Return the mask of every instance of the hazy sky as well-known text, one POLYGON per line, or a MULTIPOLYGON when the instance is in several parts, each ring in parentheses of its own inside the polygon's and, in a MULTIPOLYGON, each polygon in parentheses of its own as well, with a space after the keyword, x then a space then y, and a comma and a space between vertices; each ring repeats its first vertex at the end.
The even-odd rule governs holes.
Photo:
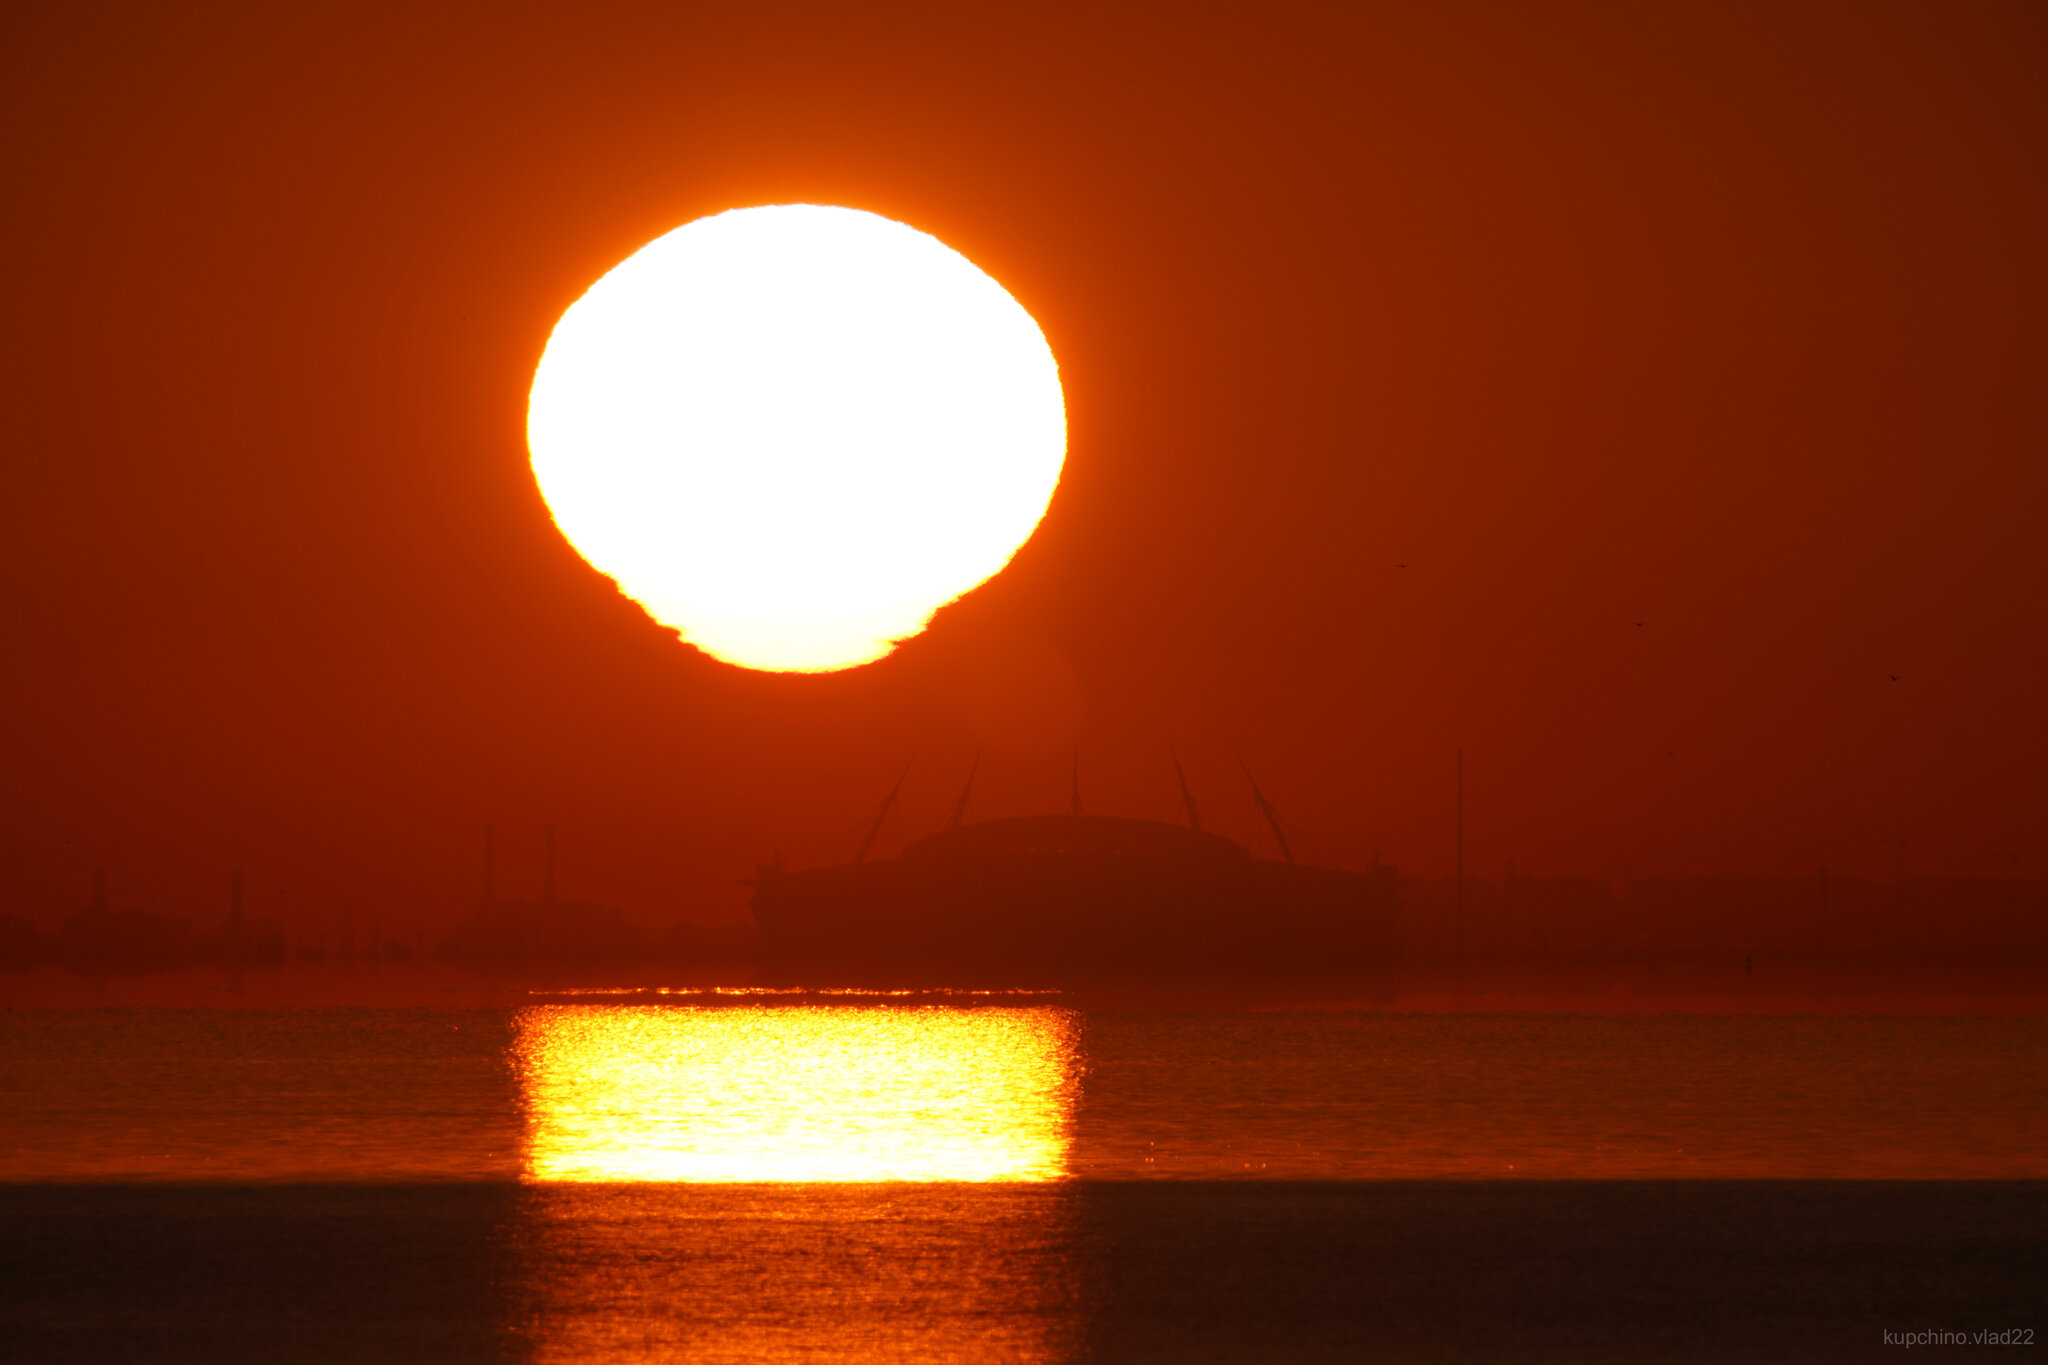
POLYGON ((1228 831, 1255 838, 1237 753, 1329 862, 1448 871, 1453 749, 1466 748, 1470 866, 1544 872, 1865 871, 1905 851, 1917 871, 2048 871, 2048 10, 2036 3, 1854 4, 1831 5, 971 5, 13 5, 0 23, 8 523, 1 540, 0 907, 51 919, 107 868, 118 901, 212 915, 230 866, 246 866, 259 908, 449 917, 474 893, 481 824, 500 825, 501 887, 538 886, 541 824, 559 825, 564 892, 612 899, 645 920, 736 910, 749 866, 779 847, 797 864, 845 859, 904 761, 917 759, 883 852, 942 823, 977 747, 979 815, 1062 809, 1075 745, 1091 810, 1171 817, 1170 741, 1228 831), (825 679, 746 675, 676 644, 563 544, 534 488, 522 439, 526 388, 552 322, 604 269, 670 227, 736 205, 796 200, 865 207, 932 232, 993 274, 1038 318, 1062 366, 1072 446, 1047 520, 1010 569, 882 665, 825 679))

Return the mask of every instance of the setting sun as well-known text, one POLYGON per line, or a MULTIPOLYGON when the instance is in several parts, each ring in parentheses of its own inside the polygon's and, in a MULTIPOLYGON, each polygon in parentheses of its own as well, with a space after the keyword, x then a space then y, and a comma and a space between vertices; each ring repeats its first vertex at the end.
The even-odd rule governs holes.
POLYGON ((686 641, 731 664, 774 671, 829 671, 873 661, 922 628, 936 609, 999 571, 1043 516, 1065 459, 1065 415, 1056 364, 1038 324, 994 279, 932 236, 871 213, 839 207, 784 205, 731 211, 695 221, 652 242, 600 279, 556 324, 531 391, 528 431, 534 474, 560 529, 585 558, 686 641))

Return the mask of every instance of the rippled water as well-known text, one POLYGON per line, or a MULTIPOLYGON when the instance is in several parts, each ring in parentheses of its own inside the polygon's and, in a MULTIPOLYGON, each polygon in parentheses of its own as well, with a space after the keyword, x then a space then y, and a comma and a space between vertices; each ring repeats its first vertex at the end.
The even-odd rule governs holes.
POLYGON ((513 1020, 513 1056, 528 1123, 523 1174, 535 1182, 1039 1182, 1069 1175, 1073 1107, 1078 1084, 1075 1015, 1055 1009, 857 1009, 798 1006, 777 1008, 545 1007, 520 1012, 513 1020))
POLYGON ((0 1098, 8 1118, 0 1180, 869 1180, 1563 1178, 2044 1179, 2048 1164, 2048 1020, 1984 1018, 1398 1016, 1308 1012, 1161 1015, 1021 1007, 542 1006, 509 1011, 55 1011, 0 1014, 0 1098))
POLYGON ((807 1360, 1717 1359, 1797 1342, 1770 1358, 1863 1356, 1893 1316, 2026 1315, 2048 1264, 2048 1021, 2036 1018, 1533 1016, 1087 1012, 1054 1005, 554 1004, 502 1010, 61 1010, 0 1013, 0 1339, 26 1359, 807 1360))

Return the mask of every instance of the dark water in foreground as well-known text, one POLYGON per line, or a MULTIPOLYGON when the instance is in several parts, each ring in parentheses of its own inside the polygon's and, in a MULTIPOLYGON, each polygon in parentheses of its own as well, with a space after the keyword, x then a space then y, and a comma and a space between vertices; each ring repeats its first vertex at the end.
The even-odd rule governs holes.
POLYGON ((1336 1013, 1104 1014, 1052 1009, 740 1007, 707 1009, 41 1011, 0 1015, 0 1355, 19 1360, 1051 1361, 1860 1359, 1885 1352, 1884 1331, 2041 1328, 2048 1254, 2048 1020, 1966 1018, 1399 1016, 1336 1013))
POLYGON ((17 1187, 1 1193, 5 1329, 13 1360, 788 1361, 1851 1360, 1882 1355, 1881 1329, 2039 1325, 2048 1197, 2040 1185, 1765 1182, 1088 1183, 1050 1185, 17 1187))

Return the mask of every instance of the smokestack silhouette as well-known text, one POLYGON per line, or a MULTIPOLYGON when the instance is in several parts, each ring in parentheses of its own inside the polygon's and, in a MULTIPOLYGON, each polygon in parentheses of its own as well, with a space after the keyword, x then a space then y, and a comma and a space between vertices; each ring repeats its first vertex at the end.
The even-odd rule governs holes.
POLYGON ((555 828, 550 824, 545 827, 545 859, 543 899, 545 903, 554 904, 556 897, 555 828))

